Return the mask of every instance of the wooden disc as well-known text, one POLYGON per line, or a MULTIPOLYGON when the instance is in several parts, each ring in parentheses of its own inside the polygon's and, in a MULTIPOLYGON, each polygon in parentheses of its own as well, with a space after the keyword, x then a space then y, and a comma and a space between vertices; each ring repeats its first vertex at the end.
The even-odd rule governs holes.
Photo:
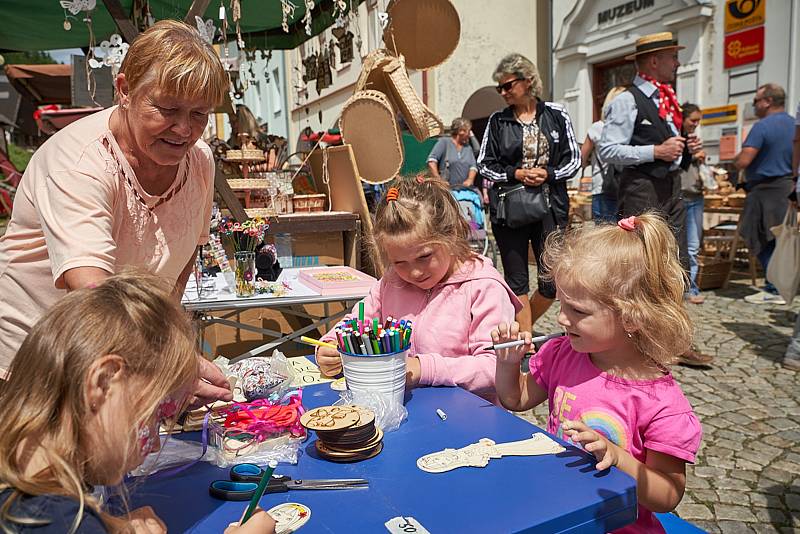
POLYGON ((324 431, 341 430, 351 427, 359 422, 361 416, 359 412, 351 406, 324 406, 308 411, 301 416, 300 423, 307 429, 317 431, 324 431))
POLYGON ((364 406, 352 405, 351 407, 357 410, 359 414, 360 418, 358 423, 353 427, 359 427, 371 424, 373 424, 375 420, 375 416, 374 412, 370 409, 364 406))
POLYGON ((331 461, 340 462, 354 462, 372 458, 381 452, 383 447, 383 443, 382 441, 374 448, 368 451, 356 453, 343 453, 330 450, 318 440, 316 442, 316 448, 321 457, 331 461))
POLYGON ((323 443, 327 449, 336 452, 347 452, 352 453, 361 452, 365 452, 370 450, 380 443, 383 437, 383 432, 377 427, 375 433, 371 439, 362 445, 353 447, 343 446, 326 442, 323 443))

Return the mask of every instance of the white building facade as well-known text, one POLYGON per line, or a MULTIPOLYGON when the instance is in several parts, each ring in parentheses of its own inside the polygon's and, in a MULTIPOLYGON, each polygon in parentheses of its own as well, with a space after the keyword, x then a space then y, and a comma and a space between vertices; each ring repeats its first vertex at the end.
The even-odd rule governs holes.
MULTIPOLYGON (((712 163, 719 162, 719 140, 722 135, 736 135, 736 151, 755 119, 752 109, 752 100, 758 86, 770 82, 780 84, 787 91, 787 111, 793 113, 800 98, 800 80, 798 76, 800 25, 800 0, 561 0, 553 3, 554 100, 564 102, 572 117, 578 139, 584 138, 589 125, 599 118, 605 93, 611 86, 628 84, 635 71, 633 64, 623 58, 634 51, 636 38, 647 34, 670 31, 685 48, 679 52, 680 65, 675 86, 679 101, 690 101, 705 109, 736 105, 736 113, 725 122, 703 125, 700 132, 712 163), (726 69, 726 10, 747 9, 762 9, 763 43, 763 59, 726 69)), ((734 51, 729 34, 728 53, 734 51)))
MULTIPOLYGON (((490 6, 480 0, 451 0, 459 15, 461 27, 460 42, 448 60, 441 65, 427 71, 409 71, 411 83, 424 102, 449 126, 450 122, 461 114, 465 102, 476 90, 487 85, 494 85, 491 75, 500 59, 509 52, 520 52, 539 64, 547 86, 550 34, 549 0, 506 0, 490 6)), ((385 12, 389 0, 367 0, 359 6, 359 15, 347 30, 354 34, 354 58, 348 62, 341 61, 341 54, 332 28, 286 54, 287 88, 290 110, 289 141, 294 144, 303 128, 309 127, 315 132, 338 126, 338 120, 343 104, 352 96, 361 68, 361 58, 372 50, 383 47, 380 14, 385 12), (317 91, 315 81, 303 82, 304 61, 311 55, 331 50, 332 42, 335 56, 330 87, 317 91)))

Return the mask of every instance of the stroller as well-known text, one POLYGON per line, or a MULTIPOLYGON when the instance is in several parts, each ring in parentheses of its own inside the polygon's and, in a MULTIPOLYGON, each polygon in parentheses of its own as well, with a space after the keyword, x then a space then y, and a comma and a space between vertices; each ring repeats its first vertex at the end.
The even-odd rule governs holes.
POLYGON ((461 210, 462 214, 468 222, 470 227, 470 236, 469 240, 471 248, 476 252, 490 258, 495 266, 497 263, 497 257, 496 248, 486 228, 486 218, 482 206, 482 198, 480 194, 476 189, 463 186, 451 186, 451 193, 458 203, 461 210))

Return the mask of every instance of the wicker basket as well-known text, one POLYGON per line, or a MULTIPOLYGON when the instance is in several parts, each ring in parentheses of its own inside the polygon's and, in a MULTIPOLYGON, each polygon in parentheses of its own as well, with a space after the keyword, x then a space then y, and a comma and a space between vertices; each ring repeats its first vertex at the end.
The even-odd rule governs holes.
POLYGON ((234 193, 246 209, 263 209, 268 211, 270 216, 293 213, 291 181, 287 187, 286 182, 271 176, 276 173, 259 173, 266 177, 261 179, 229 179, 228 183, 234 193))
POLYGON ((328 197, 324 194, 315 194, 313 195, 295 195, 292 200, 294 212, 320 212, 324 210, 325 202, 328 197))
POLYGON ((732 194, 727 197, 727 206, 732 207, 739 208, 744 206, 745 200, 745 195, 739 194, 732 194))
POLYGON ((400 172, 403 164, 403 144, 394 109, 385 94, 373 90, 357 91, 343 106, 339 122, 343 140, 351 146, 361 180, 373 184, 380 184, 390 181, 400 172))
POLYGON ((697 260, 699 265, 699 268, 696 282, 699 289, 704 290, 719 288, 724 284, 726 278, 730 272, 732 265, 730 261, 709 256, 698 256, 697 260))
POLYGON ((708 194, 704 196, 704 203, 705 207, 712 208, 718 208, 723 207, 724 203, 724 197, 719 195, 708 194))

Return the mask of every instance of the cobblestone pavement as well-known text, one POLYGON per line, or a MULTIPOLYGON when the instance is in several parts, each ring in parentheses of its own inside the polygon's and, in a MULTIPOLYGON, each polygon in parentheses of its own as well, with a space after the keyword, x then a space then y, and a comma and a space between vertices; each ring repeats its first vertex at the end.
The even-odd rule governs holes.
MULTIPOLYGON (((717 356, 713 367, 704 369, 677 366, 672 370, 703 424, 704 436, 696 464, 687 466, 687 487, 685 495, 676 511, 679 516, 710 532, 729 533, 770 532, 800 532, 800 373, 783 369, 780 365, 800 304, 796 299, 793 306, 765 306, 750 304, 741 299, 754 291, 747 281, 733 280, 728 289, 705 292, 706 300, 703 305, 691 305, 690 312, 695 325, 695 343, 698 350, 717 356)), ((536 332, 556 331, 556 303, 536 325, 536 332)), ((520 415, 541 427, 546 426, 547 403, 520 415)))

